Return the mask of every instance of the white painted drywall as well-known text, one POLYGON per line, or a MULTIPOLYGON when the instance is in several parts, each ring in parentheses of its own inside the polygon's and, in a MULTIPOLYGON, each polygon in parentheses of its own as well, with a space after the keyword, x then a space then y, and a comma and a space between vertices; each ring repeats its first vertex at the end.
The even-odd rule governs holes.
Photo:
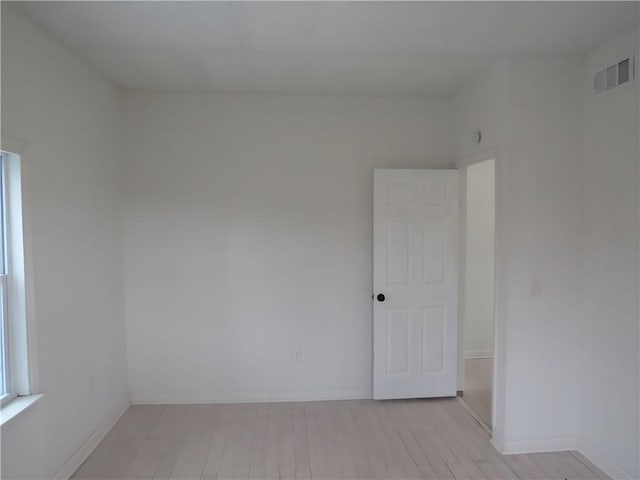
MULTIPOLYGON (((466 165, 484 154, 495 154, 506 146, 507 106, 509 83, 509 60, 504 59, 488 67, 482 74, 468 82, 452 99, 452 123, 454 131, 453 146, 457 164, 461 166, 466 165), (479 130, 483 136, 479 144, 476 140, 476 134, 479 130)), ((492 159, 490 156, 484 160, 492 159)))
POLYGON ((507 354, 505 371, 507 380, 504 442, 506 447, 514 450, 525 444, 531 445, 540 440, 567 448, 576 436, 575 404, 580 401, 573 379, 579 366, 580 349, 576 341, 576 332, 580 327, 580 246, 581 242, 580 163, 582 136, 582 60, 573 58, 535 59, 511 59, 509 76, 508 155, 509 164, 506 212, 508 233, 507 260, 508 293, 505 307, 508 315, 506 337, 507 354))
POLYGON ((580 203, 580 185, 579 174, 582 132, 582 62, 576 58, 522 58, 503 60, 464 89, 454 101, 455 151, 461 165, 488 152, 496 153, 497 291, 496 303, 497 327, 495 340, 498 347, 494 420, 494 439, 499 447, 508 451, 566 447, 575 437, 574 402, 578 401, 575 388, 570 379, 575 377, 578 350, 575 344, 575 329, 579 327, 580 203), (474 131, 482 129, 485 142, 473 146, 474 131), (532 291, 532 281, 542 286, 539 295, 532 291))
POLYGON ((372 340, 372 181, 374 168, 450 168, 450 103, 439 98, 267 95, 191 95, 131 92, 123 96, 127 188, 125 226, 126 313, 130 388, 134 401, 194 401, 346 398, 371 396, 372 340))
POLYGON ((495 419, 494 436, 497 445, 507 452, 579 448, 611 473, 638 477, 638 194, 638 82, 596 97, 591 93, 593 72, 637 52, 638 39, 635 32, 593 51, 585 63, 580 59, 511 58, 500 63, 463 89, 453 100, 455 133, 454 150, 460 166, 496 151, 497 201, 497 344, 496 411, 504 414, 495 419), (473 145, 474 131, 483 130, 484 143, 473 145))
POLYGON ((466 358, 484 358, 493 356, 494 308, 495 250, 495 160, 489 160, 469 165, 466 170, 466 225, 465 286, 464 293, 465 297, 464 340, 464 354, 466 358))
MULTIPOLYGON (((466 254, 466 165, 496 158, 495 170, 496 182, 496 203, 504 203, 500 189, 504 182, 506 167, 505 152, 500 151, 506 144, 506 121, 509 80, 508 70, 509 64, 506 58, 489 67, 478 77, 470 81, 452 99, 452 111, 453 147, 456 164, 460 168, 461 222, 460 278, 465 278, 466 254), (479 144, 476 140, 478 130, 483 137, 479 144), (501 182, 496 180, 502 178, 501 182)), ((498 224, 495 238, 496 252, 496 279, 504 279, 504 266, 505 262, 502 245, 506 244, 504 231, 505 223, 503 218, 498 224)), ((459 330, 458 373, 458 390, 464 390, 464 328, 459 330)), ((495 388, 497 392, 504 392, 504 355, 495 358, 495 365, 500 374, 495 376, 495 388)), ((463 325, 466 317, 466 281, 459 284, 459 319, 463 325)), ((496 300, 495 309, 496 322, 502 322, 505 317, 501 307, 502 303, 496 300)), ((503 410, 503 393, 499 393, 493 397, 498 412, 503 410)), ((494 333, 494 342, 499 342, 503 339, 499 328, 494 333)), ((496 289, 496 297, 505 293, 504 285, 496 289)), ((493 424, 498 423, 494 414, 493 424)))
POLYGON ((119 199, 120 165, 117 131, 118 93, 111 85, 8 5, 2 4, 2 133, 29 142, 22 157, 25 204, 28 208, 31 237, 36 323, 39 390, 45 396, 31 408, 2 427, 2 478, 50 479, 127 396, 123 310, 121 204, 119 199))
POLYGON ((584 220, 583 308, 580 328, 575 331, 583 352, 580 368, 580 378, 584 388, 579 406, 584 421, 580 424, 581 442, 589 449, 610 461, 631 478, 640 476, 639 457, 639 351, 638 332, 639 247, 638 222, 640 203, 639 188, 639 111, 638 80, 598 95, 593 93, 593 77, 596 71, 638 53, 638 32, 634 31, 593 50, 587 58, 583 79, 585 112, 584 151, 582 165, 584 220))

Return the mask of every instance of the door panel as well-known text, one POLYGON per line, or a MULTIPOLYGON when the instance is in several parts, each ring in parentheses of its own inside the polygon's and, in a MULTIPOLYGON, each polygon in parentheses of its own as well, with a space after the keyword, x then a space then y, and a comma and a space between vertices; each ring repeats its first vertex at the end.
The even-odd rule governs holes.
POLYGON ((458 211, 457 170, 376 170, 374 176, 374 399, 452 396, 456 395, 457 355, 457 249, 458 211), (385 295, 384 301, 378 301, 377 294, 385 295))

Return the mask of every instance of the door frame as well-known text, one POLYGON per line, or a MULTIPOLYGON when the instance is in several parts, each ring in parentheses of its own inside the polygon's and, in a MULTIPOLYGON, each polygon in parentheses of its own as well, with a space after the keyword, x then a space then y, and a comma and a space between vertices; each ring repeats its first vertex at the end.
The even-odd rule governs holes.
POLYGON ((459 296, 458 315, 459 319, 458 342, 458 390, 464 391, 464 328, 466 312, 465 308, 466 248, 466 213, 467 167, 484 161, 495 160, 495 238, 494 242, 495 254, 494 307, 494 344, 491 410, 492 436, 491 443, 501 452, 505 420, 505 396, 506 374, 505 356, 506 350, 506 305, 507 291, 506 272, 507 256, 506 241, 508 205, 505 200, 508 172, 506 159, 498 149, 488 149, 481 153, 464 158, 455 163, 459 170, 460 213, 459 218, 459 296))

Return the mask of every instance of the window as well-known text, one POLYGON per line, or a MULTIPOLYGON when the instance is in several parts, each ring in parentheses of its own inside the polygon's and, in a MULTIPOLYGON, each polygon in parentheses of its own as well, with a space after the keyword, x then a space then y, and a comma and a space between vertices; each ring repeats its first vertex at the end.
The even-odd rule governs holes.
POLYGON ((28 355, 28 339, 24 258, 21 181, 20 170, 20 156, 0 150, 0 359, 0 405, 4 406, 16 397, 30 394, 28 355))
POLYGON ((4 403, 13 396, 10 385, 9 350, 8 325, 7 298, 7 253, 6 230, 6 208, 5 167, 6 161, 4 151, 0 155, 0 324, 1 322, 0 333, 1 338, 0 347, 0 361, 2 362, 0 372, 1 377, 0 382, 0 399, 4 403))

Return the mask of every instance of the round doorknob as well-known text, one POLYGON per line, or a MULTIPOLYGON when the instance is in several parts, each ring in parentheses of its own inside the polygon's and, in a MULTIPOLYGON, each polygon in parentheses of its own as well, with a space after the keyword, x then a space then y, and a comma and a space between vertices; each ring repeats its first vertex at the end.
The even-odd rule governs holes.
POLYGON ((381 293, 376 296, 378 297, 376 297, 379 302, 384 302, 385 300, 385 295, 381 293))

